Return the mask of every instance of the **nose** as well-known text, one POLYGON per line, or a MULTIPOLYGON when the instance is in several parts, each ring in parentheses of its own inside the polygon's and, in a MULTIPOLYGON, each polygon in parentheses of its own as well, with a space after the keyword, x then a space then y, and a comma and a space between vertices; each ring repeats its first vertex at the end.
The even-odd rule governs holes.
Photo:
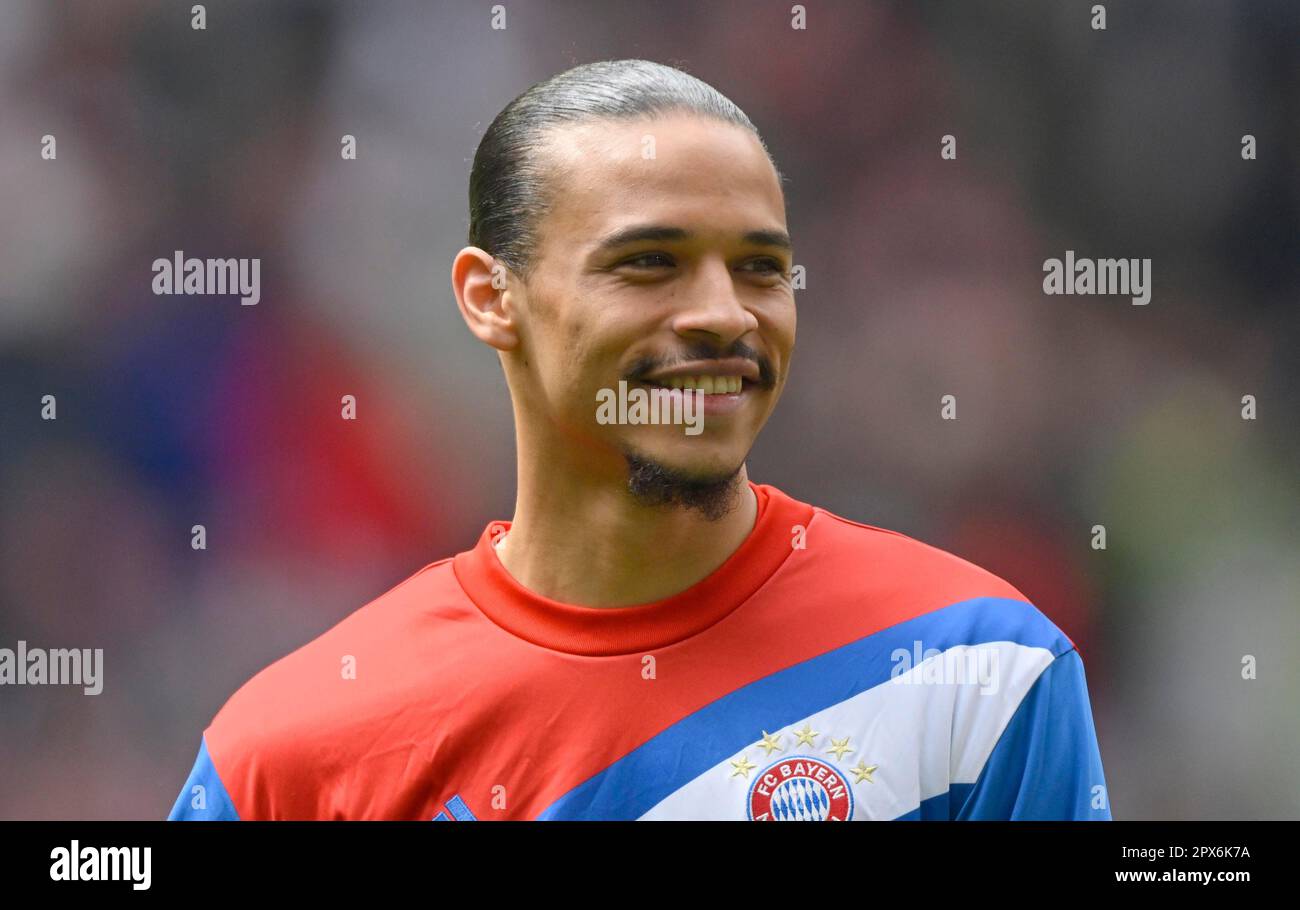
POLYGON ((737 295, 734 276, 724 261, 711 258, 699 265, 695 279, 683 291, 688 301, 680 306, 673 319, 673 330, 686 338, 695 338, 702 334, 714 336, 720 346, 725 347, 759 326, 757 318, 737 295))

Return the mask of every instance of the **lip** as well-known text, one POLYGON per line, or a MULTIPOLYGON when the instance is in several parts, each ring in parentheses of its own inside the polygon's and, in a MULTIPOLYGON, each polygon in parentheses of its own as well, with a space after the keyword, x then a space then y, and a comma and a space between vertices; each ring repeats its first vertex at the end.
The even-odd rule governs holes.
POLYGON ((643 381, 660 384, 669 379, 691 376, 738 376, 752 383, 757 383, 761 377, 758 365, 751 360, 739 356, 720 360, 691 361, 643 377, 643 381))

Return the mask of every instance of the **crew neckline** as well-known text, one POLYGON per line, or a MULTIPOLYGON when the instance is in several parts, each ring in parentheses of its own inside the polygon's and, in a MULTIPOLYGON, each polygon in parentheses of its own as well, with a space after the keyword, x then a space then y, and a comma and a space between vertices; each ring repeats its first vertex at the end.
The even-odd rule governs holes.
POLYGON ((489 521, 474 547, 453 558, 453 572, 466 595, 490 620, 518 637, 553 650, 589 656, 607 656, 640 652, 662 647, 696 635, 724 618, 746 601, 770 578, 792 551, 792 525, 808 526, 814 507, 795 500, 773 486, 748 482, 758 501, 755 525, 740 546, 710 575, 677 594, 649 603, 609 608, 574 605, 544 597, 522 586, 501 563, 492 542, 511 527, 510 520, 489 521))

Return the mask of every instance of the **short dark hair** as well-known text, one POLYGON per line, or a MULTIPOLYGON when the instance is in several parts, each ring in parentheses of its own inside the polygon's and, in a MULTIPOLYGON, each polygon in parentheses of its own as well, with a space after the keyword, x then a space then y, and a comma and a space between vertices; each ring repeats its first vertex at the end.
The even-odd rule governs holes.
POLYGON ((749 129, 758 139, 782 183, 781 173, 753 123, 738 106, 708 84, 677 68, 641 59, 624 59, 585 63, 539 82, 509 103, 490 124, 476 149, 469 182, 469 244, 489 252, 527 282, 537 245, 536 228, 549 207, 547 164, 537 152, 549 129, 606 119, 631 119, 671 112, 690 112, 749 129))

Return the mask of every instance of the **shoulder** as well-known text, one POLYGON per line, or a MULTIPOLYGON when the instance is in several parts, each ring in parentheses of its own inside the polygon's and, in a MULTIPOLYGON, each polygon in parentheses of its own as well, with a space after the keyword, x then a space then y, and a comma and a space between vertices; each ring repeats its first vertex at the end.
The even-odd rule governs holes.
POLYGON ((970 593, 1024 600, 1024 594, 1008 581, 982 567, 946 550, 898 531, 871 525, 848 519, 819 506, 814 506, 814 527, 824 538, 828 557, 886 572, 896 579, 906 579, 929 586, 940 585, 970 593))
MULTIPOLYGON (((428 565, 358 609, 319 636, 264 668, 236 690, 214 717, 204 736, 211 759, 244 818, 320 817, 326 813, 318 801, 331 779, 344 777, 362 754, 380 748, 395 728, 393 719, 404 714, 421 690, 448 689, 434 678, 439 663, 427 654, 428 630, 467 608, 457 596, 450 557, 428 565)), ((432 709, 438 699, 426 694, 422 701, 432 709)))
POLYGON ((848 519, 820 506, 814 506, 802 552, 795 553, 820 580, 819 587, 830 586, 847 601, 869 603, 895 622, 914 620, 932 630, 927 637, 969 642, 1004 640, 1045 647, 1057 656, 1073 647, 1073 642, 1014 584, 984 567, 951 552, 901 532, 848 519))

